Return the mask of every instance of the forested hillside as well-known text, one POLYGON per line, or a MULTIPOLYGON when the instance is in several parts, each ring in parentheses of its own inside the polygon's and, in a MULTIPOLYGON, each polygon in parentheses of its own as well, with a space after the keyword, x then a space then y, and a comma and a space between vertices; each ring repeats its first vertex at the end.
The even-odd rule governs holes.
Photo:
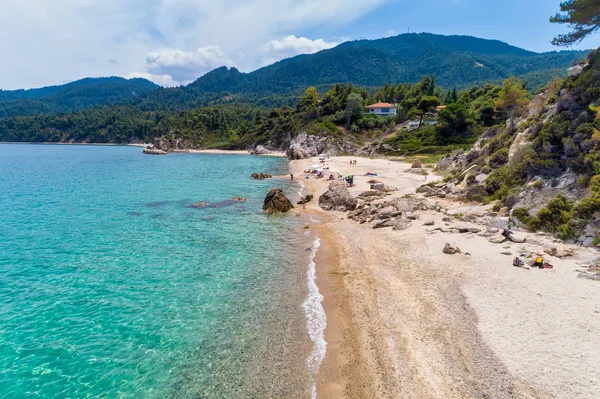
POLYGON ((97 106, 117 103, 143 112, 178 111, 204 106, 242 102, 264 107, 293 105, 307 87, 314 86, 324 91, 336 84, 352 83, 358 86, 369 88, 380 87, 386 84, 416 83, 425 75, 435 75, 438 84, 445 89, 463 89, 488 83, 498 84, 511 75, 524 78, 530 91, 534 91, 548 83, 554 75, 563 75, 571 62, 585 57, 586 52, 568 51, 539 54, 514 47, 502 42, 462 36, 424 34, 406 34, 378 40, 363 40, 344 43, 334 48, 314 54, 298 56, 284 60, 250 73, 243 73, 234 68, 221 67, 211 71, 185 87, 152 89, 158 87, 147 81, 140 79, 125 80, 120 78, 86 79, 66 85, 26 91, 0 91, 0 117, 37 115, 43 113, 54 114, 87 109, 97 106))
POLYGON ((192 146, 231 148, 250 148, 260 145, 284 149, 296 135, 303 131, 309 134, 349 140, 360 146, 398 129, 398 133, 385 141, 385 151, 404 154, 427 150, 443 151, 456 145, 463 146, 473 142, 484 127, 503 122, 505 118, 494 107, 500 88, 492 84, 463 91, 444 90, 436 84, 435 77, 426 74, 418 83, 390 85, 368 90, 351 84, 334 86, 321 94, 315 87, 308 88, 294 106, 283 106, 270 109, 244 103, 228 103, 176 112, 166 110, 142 111, 132 106, 110 106, 60 115, 41 115, 28 117, 0 118, 0 141, 113 143, 152 142, 154 138, 164 136, 181 139, 192 146), (395 117, 382 118, 364 113, 364 106, 378 101, 396 103, 398 112, 395 117), (442 104, 449 105, 440 115, 441 124, 435 127, 426 123, 428 115, 433 114, 436 106, 442 104), (395 126, 409 120, 423 121, 423 127, 416 132, 395 126))
POLYGON ((127 79, 115 77, 107 78, 87 78, 63 85, 46 87, 38 89, 5 91, 0 89, 0 117, 23 116, 51 113, 55 114, 86 109, 99 105, 114 103, 129 98, 137 96, 147 91, 159 88, 160 87, 147 80, 138 78, 132 79, 127 79))

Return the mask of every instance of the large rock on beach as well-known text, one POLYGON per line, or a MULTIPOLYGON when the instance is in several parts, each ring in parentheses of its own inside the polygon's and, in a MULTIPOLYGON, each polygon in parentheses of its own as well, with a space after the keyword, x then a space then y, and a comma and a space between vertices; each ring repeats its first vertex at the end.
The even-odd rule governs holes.
POLYGON ((308 203, 312 201, 314 197, 313 194, 307 194, 307 195, 303 197, 299 200, 297 204, 299 205, 303 205, 308 203))
POLYGON ((284 213, 294 208, 293 204, 290 201, 285 195, 281 188, 273 188, 267 195, 264 201, 263 205, 262 210, 267 213, 275 213, 279 212, 284 213))
POLYGON ((416 192, 422 194, 426 197, 430 197, 434 196, 438 194, 436 190, 431 187, 430 187, 426 185, 419 187, 416 192))
POLYGON ((269 146, 258 145, 253 149, 249 150, 250 153, 256 155, 265 155, 273 153, 277 151, 277 148, 269 146))
POLYGON ((332 183, 327 191, 319 197, 319 206, 323 209, 329 211, 333 210, 345 212, 355 210, 358 202, 356 198, 352 197, 346 186, 343 182, 338 183, 332 183))
POLYGON ((508 235, 508 239, 512 242, 517 243, 525 243, 526 239, 527 238, 525 234, 521 233, 513 232, 513 233, 508 235))
POLYGON ((303 131, 291 140, 289 149, 288 149, 286 154, 289 159, 302 159, 314 157, 323 154, 330 156, 336 156, 341 153, 354 153, 357 149, 357 145, 345 139, 336 138, 326 134, 320 135, 312 135, 305 131, 303 131))
POLYGON ((412 226, 412 221, 408 219, 398 218, 393 223, 393 230, 396 231, 401 230, 405 230, 412 226))
POLYGON ((443 251, 443 253, 452 255, 461 253, 461 251, 459 248, 448 243, 444 246, 443 251))

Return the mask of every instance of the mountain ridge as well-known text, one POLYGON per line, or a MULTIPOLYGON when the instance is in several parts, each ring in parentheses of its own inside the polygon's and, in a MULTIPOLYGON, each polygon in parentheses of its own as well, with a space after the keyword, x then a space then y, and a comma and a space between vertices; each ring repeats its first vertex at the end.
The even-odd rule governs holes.
POLYGON ((310 86, 327 88, 339 83, 344 84, 351 83, 363 87, 378 87, 387 84, 416 83, 425 75, 435 75, 436 83, 445 89, 462 89, 489 83, 498 83, 512 75, 525 78, 531 91, 545 86, 555 74, 564 75, 572 62, 585 57, 588 51, 569 51, 537 53, 519 48, 498 40, 482 39, 471 36, 448 36, 425 33, 411 33, 380 39, 345 42, 335 47, 312 54, 297 55, 247 73, 241 72, 236 68, 221 67, 210 71, 186 86, 163 88, 143 79, 127 80, 120 78, 88 78, 65 85, 22 91, 0 92, 0 117, 37 115, 46 113, 55 114, 109 105, 121 105, 132 106, 142 111, 170 110, 175 111, 223 103, 242 102, 268 107, 294 103, 304 89, 310 86), (92 90, 94 82, 118 86, 114 95, 98 94, 92 90), (127 89, 132 83, 141 87, 133 96, 127 89), (68 90, 69 85, 82 86, 75 90, 68 90), (48 95, 34 98, 40 92, 50 93, 48 95), (25 97, 7 100, 11 95, 25 97), (58 87, 66 88, 61 92, 56 92, 58 87))

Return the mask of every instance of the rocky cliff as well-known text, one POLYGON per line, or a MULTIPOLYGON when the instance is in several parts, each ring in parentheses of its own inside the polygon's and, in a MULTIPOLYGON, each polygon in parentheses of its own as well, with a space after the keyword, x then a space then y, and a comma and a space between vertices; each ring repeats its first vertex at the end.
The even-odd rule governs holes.
POLYGON ((549 231, 570 239, 574 238, 589 245, 599 240, 600 232, 595 226, 600 218, 600 194, 596 193, 595 181, 600 179, 600 49, 589 55, 588 59, 570 69, 567 77, 561 81, 556 81, 533 98, 526 112, 517 123, 516 131, 512 134, 508 126, 497 126, 485 131, 469 152, 457 152, 443 158, 437 165, 438 170, 445 171, 449 176, 444 183, 427 189, 429 194, 484 202, 497 201, 497 208, 512 213, 514 217, 532 229, 549 231))

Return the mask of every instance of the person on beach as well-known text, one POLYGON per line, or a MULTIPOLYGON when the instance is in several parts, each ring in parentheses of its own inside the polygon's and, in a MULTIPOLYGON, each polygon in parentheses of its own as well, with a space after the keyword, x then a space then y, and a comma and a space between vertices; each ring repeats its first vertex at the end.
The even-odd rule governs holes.
POLYGON ((294 175, 292 174, 290 174, 291 179, 293 182, 294 178, 294 175))

